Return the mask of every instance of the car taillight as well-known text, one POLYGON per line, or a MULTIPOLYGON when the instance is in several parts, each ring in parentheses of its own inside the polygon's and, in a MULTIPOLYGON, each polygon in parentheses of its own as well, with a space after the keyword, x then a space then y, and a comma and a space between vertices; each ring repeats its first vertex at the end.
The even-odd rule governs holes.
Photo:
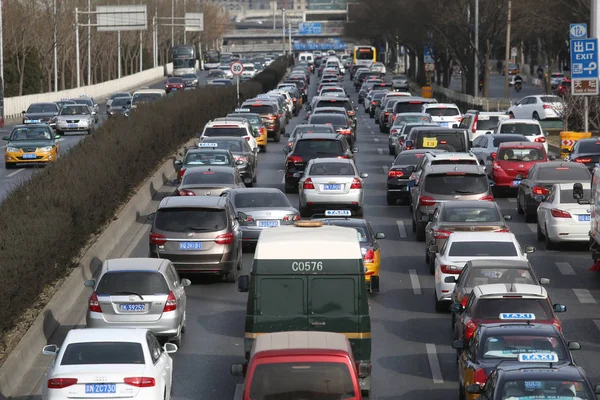
POLYGON ((427 196, 422 196, 420 197, 419 198, 419 204, 423 206, 432 206, 436 204, 436 200, 434 198, 427 196))
POLYGON ((398 178, 399 177, 403 177, 404 175, 404 173, 402 171, 398 170, 389 170, 388 173, 388 178, 392 178, 394 177, 398 178))
POLYGON ((165 236, 157 233, 150 233, 149 237, 150 241, 151 244, 160 245, 164 245, 166 242, 167 241, 165 236))
POLYGON ((546 142, 546 138, 544 137, 538 137, 533 141, 540 143, 544 143, 546 142))
POLYGON ((348 111, 348 115, 352 116, 356 114, 355 113, 354 111, 348 111))
POLYGON ((179 170, 178 177, 181 179, 183 176, 186 170, 186 168, 182 168, 179 170))
POLYGON ((472 128, 472 133, 476 133, 477 130, 478 116, 479 115, 475 115, 474 122, 472 128))
POLYGON ((350 187, 350 189, 362 189, 362 185, 361 181, 357 178, 354 178, 350 187))
POLYGON ((125 378, 124 378, 123 382, 127 385, 138 387, 154 387, 156 383, 154 378, 152 377, 127 377, 125 378))
POLYGON ((440 268, 441 272, 445 274, 459 274, 461 273, 461 269, 453 265, 441 265, 440 268))
POLYGON ((178 193, 179 196, 195 196, 195 193, 193 191, 185 190, 179 190, 178 193))
POLYGON ((510 232, 510 229, 506 228, 502 228, 494 230, 494 232, 503 232, 507 233, 510 232))
POLYGON ((488 196, 484 196, 479 199, 479 200, 484 201, 494 201, 494 197, 491 195, 486 195, 488 196))
POLYGON ((278 117, 275 115, 269 115, 265 118, 272 121, 277 120, 278 117))
POLYGON ((575 159, 576 162, 583 163, 588 163, 592 161, 592 159, 590 158, 579 158, 575 159))
POLYGON ((396 129, 392 129, 391 132, 391 134, 397 134, 398 132, 398 130, 396 129))
POLYGON ((450 231, 438 230, 434 230, 434 238, 437 239, 446 239, 453 233, 450 231))
POLYGON ((492 167, 493 165, 493 169, 497 169, 498 170, 502 169, 500 165, 496 162, 493 162, 492 167))
POLYGON ((60 389, 68 387, 74 385, 78 383, 78 379, 74 378, 53 378, 48 380, 47 384, 47 388, 50 389, 60 389))
POLYGON ((465 328, 465 337, 466 339, 470 339, 473 335, 475 331, 477 326, 476 325, 472 320, 469 320, 466 325, 465 328))
POLYGON ((481 368, 479 369, 477 369, 475 373, 474 380, 475 383, 481 385, 479 386, 483 386, 487 380, 487 375, 485 371, 485 369, 481 368))
POLYGON ((246 141, 250 141, 250 137, 248 136, 246 136, 244 137, 246 141))
POLYGON ((283 221, 296 221, 300 220, 300 216, 297 214, 292 214, 288 215, 285 215, 283 219, 283 221))
POLYGON ((372 101, 371 104, 373 105, 377 105, 377 102, 376 101, 372 101))
POLYGON ((467 306, 466 305, 468 301, 468 296, 465 295, 461 300, 461 304, 463 308, 467 306))
POLYGON ((492 159, 496 159, 497 155, 497 154, 496 152, 492 152, 491 155, 492 159))
POLYGON ((233 243, 234 234, 232 233, 225 233, 227 234, 222 234, 217 236, 214 241, 218 244, 223 245, 229 244, 233 243))
POLYGON ((259 127, 259 130, 261 134, 262 135, 266 135, 267 131, 265 127, 261 127, 260 129, 259 127))
POLYGON ((247 163, 247 157, 245 156, 236 156, 238 157, 234 157, 235 161, 240 161, 240 160, 244 162, 245 163, 247 163))
POLYGON ((102 313, 102 310, 99 304, 99 301, 96 292, 94 291, 91 295, 89 299, 89 311, 102 313))
POLYGON ((349 129, 342 129, 338 130, 338 132, 339 134, 350 135, 352 134, 352 131, 349 129))
POLYGON ((375 257, 374 252, 372 249, 368 249, 364 255, 363 258, 364 263, 373 263, 375 257))
POLYGON ((387 116, 391 113, 388 112, 384 112, 384 115, 387 116))
POLYGON ((171 291, 170 291, 167 298, 165 305, 163 309, 163 312, 168 312, 173 311, 177 309, 177 303, 176 298, 173 292, 171 291))
POLYGON ((396 118, 396 115, 394 115, 391 117, 392 119, 393 122, 396 118))
POLYGON ((548 189, 543 188, 539 186, 537 186, 532 189, 532 190, 534 194, 539 195, 546 195, 549 193, 548 189))
POLYGON ((288 158, 288 162, 296 163, 300 163, 304 161, 303 160, 302 157, 298 156, 289 156, 288 158))
POLYGON ((551 209, 551 215, 556 218, 571 218, 571 214, 569 212, 558 209, 551 209))
POLYGON ((543 104, 543 109, 550 109, 551 108, 550 105, 546 104, 543 104))
POLYGON ((315 189, 314 185, 311 179, 312 178, 308 178, 304 181, 303 185, 303 189, 315 189))

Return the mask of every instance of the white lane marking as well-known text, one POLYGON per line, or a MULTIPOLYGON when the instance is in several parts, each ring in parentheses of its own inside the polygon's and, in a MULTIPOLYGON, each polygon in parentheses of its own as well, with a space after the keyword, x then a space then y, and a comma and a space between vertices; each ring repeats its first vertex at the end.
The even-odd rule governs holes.
POLYGON ((567 262, 555 262, 555 264, 559 270, 562 275, 575 275, 575 272, 571 265, 567 262))
POLYGON ((374 140, 376 143, 380 141, 380 139, 378 138, 374 138, 374 140))
POLYGON ((508 202, 512 203, 516 203, 516 198, 506 198, 508 202))
POLYGON ((243 395, 243 384, 236 384, 233 400, 241 400, 243 395))
POLYGON ((131 257, 136 248, 141 241, 144 236, 148 234, 149 234, 150 225, 149 224, 145 224, 140 227, 140 229, 135 235, 131 242, 122 255, 124 257, 131 257))
POLYGON ((402 220, 397 220, 397 225, 400 237, 404 239, 405 237, 406 239, 407 235, 404 223, 402 220))
POLYGON ((369 132, 373 135, 376 133, 373 131, 369 132))
POLYGON ((536 233, 537 233, 537 224, 529 223, 527 225, 531 232, 536 233))
POLYGON ((284 184, 285 184, 285 173, 282 177, 282 179, 281 183, 284 184))
POLYGON ((600 320, 593 320, 593 321, 596 326, 599 331, 600 329, 600 320))
POLYGON ((439 361, 437 353, 435 344, 427 343, 426 345, 426 349, 431 370, 432 374, 433 382, 435 384, 443 384, 444 382, 442 375, 439 361))
POLYGON ((24 171, 24 168, 20 168, 22 169, 19 169, 7 175, 7 177, 12 177, 18 174, 23 171, 24 171))
POLYGON ((416 269, 410 269, 409 272, 412 288, 413 286, 413 294, 417 295, 421 295, 423 293, 422 292, 418 276, 416 269))
POLYGON ((383 149, 379 148, 377 150, 380 155, 383 155, 383 149))
POLYGON ((589 290, 585 289, 572 289, 575 295, 578 299, 580 303, 585 304, 595 304, 596 302, 589 290))
POLYGON ((383 173, 386 174, 387 174, 389 169, 389 167, 384 165, 383 167, 382 165, 383 173))

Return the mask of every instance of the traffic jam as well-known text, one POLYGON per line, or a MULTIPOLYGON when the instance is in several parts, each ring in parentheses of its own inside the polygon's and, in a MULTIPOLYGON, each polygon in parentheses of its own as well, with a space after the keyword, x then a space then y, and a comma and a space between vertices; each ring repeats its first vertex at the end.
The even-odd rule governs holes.
MULTIPOLYGON (((245 331, 228 370, 213 371, 214 377, 230 374, 237 386, 226 391, 243 400, 276 400, 389 398, 530 399, 595 399, 600 390, 572 356, 583 345, 565 338, 571 335, 559 316, 574 309, 564 295, 551 298, 558 280, 547 270, 558 267, 563 276, 577 274, 567 261, 574 248, 589 262, 588 242, 599 271, 600 239, 594 206, 600 175, 600 138, 579 139, 569 154, 553 155, 540 120, 559 118, 563 99, 553 95, 528 96, 504 112, 468 110, 410 93, 408 76, 387 71, 370 46, 356 46, 352 53, 301 52, 278 88, 247 100, 227 114, 209 121, 196 136, 196 144, 174 161, 177 173, 170 192, 147 217, 149 232, 143 241, 148 253, 140 257, 106 259, 95 276, 83 284, 91 289, 83 329, 70 329, 62 343, 45 345, 42 353, 52 359, 42 383, 42 399, 92 398, 181 399, 178 356, 196 351, 187 344, 198 334, 195 286, 210 286, 201 290, 243 296, 235 331, 245 331), (445 395, 393 397, 396 369, 384 361, 397 350, 395 342, 415 343, 419 321, 403 328, 414 336, 379 340, 380 325, 399 310, 381 311, 391 296, 403 301, 427 291, 415 307, 440 323, 425 336, 437 338, 416 351, 424 357, 431 390, 447 383, 445 395), (540 252, 560 261, 556 267, 539 264, 540 252), (538 239, 536 246, 524 241, 525 233, 538 239)), ((59 136, 72 131, 93 134, 99 107, 94 100, 84 97, 31 105, 7 139, 5 164, 55 161, 59 136)), ((115 93, 107 103, 108 116, 127 117, 132 108, 199 82, 184 76, 166 80, 164 89, 143 89, 134 93, 115 93)), ((220 85, 257 63, 230 60, 209 71, 210 85, 220 85)), ((407 322, 416 311, 406 308, 396 324, 407 322)))

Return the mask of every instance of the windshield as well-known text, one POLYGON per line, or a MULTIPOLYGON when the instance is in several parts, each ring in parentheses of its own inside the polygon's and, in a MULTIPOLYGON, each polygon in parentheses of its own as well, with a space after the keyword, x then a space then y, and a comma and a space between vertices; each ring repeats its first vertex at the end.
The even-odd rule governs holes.
POLYGON ((208 72, 208 77, 221 77, 225 76, 225 72, 219 69, 213 69, 208 72))
POLYGON ((324 399, 339 400, 357 398, 349 370, 345 364, 329 362, 306 362, 284 363, 279 362, 270 364, 259 364, 252 375, 250 391, 250 398, 254 400, 275 400, 324 399))
POLYGON ((105 295, 116 294, 124 292, 132 292, 144 295, 169 294, 169 288, 162 274, 158 272, 144 271, 110 271, 103 275, 96 289, 97 295, 105 295))
POLYGON ((460 115, 460 111, 459 110, 455 108, 439 107, 429 107, 426 109, 426 113, 429 114, 434 117, 456 116, 460 115))
POLYGON ((497 160, 504 161, 534 161, 543 160, 545 157, 544 151, 542 149, 520 148, 502 148, 498 153, 497 160))
POLYGON ((591 400, 597 397, 590 392, 589 393, 588 384, 582 380, 574 381, 567 381, 562 379, 556 380, 537 380, 513 380, 505 383, 501 400, 521 400, 538 399, 542 400, 546 399, 559 400, 591 400))
POLYGON ((198 76, 195 74, 184 74, 182 77, 182 78, 187 79, 198 79, 198 76))
POLYGON ((538 136, 542 134, 540 126, 536 124, 522 123, 503 123, 500 129, 500 133, 509 133, 520 134, 526 136, 538 136))
POLYGON ((262 193, 258 192, 259 193, 237 193, 234 198, 233 202, 236 208, 258 208, 291 207, 290 202, 284 194, 275 192, 266 192, 262 193))
POLYGON ((210 150, 208 151, 204 151, 190 152, 187 154, 183 163, 185 166, 204 165, 233 165, 233 162, 229 156, 227 152, 222 151, 216 152, 210 150))
POLYGON ((111 107, 126 106, 128 105, 128 102, 130 102, 131 98, 127 97, 120 97, 122 98, 118 98, 114 99, 112 103, 111 102, 111 107))
POLYGON ((183 186, 190 185, 203 185, 207 184, 222 185, 232 185, 234 182, 234 178, 233 173, 223 172, 207 171, 203 171, 198 172, 194 171, 196 169, 191 169, 184 175, 182 183, 183 186))
POLYGON ((247 129, 242 127, 232 126, 231 127, 227 126, 220 127, 207 127, 204 132, 202 136, 235 136, 240 137, 247 136, 247 129))
POLYGON ((173 77, 175 78, 170 78, 166 81, 169 83, 175 83, 180 84, 178 83, 183 83, 183 79, 181 78, 177 78, 173 77))
POLYGON ((27 113, 54 113, 58 111, 58 106, 54 103, 45 103, 43 104, 33 104, 29 106, 26 112, 27 113))
POLYGON ((496 208, 484 207, 445 207, 441 217, 441 220, 445 222, 465 223, 478 222, 500 222, 500 214, 496 208))
POLYGON ((486 241, 476 242, 452 242, 447 256, 454 257, 516 257, 518 254, 514 243, 510 242, 486 241))
POLYGON ((589 182, 591 178, 591 175, 588 169, 584 167, 583 168, 555 167, 545 167, 540 169, 538 173, 538 179, 541 180, 555 180, 553 181, 564 180, 578 182, 589 182))
POLYGON ((54 137, 50 132, 51 128, 42 126, 36 127, 29 126, 27 127, 20 127, 14 128, 11 134, 10 141, 35 140, 50 140, 54 137))
POLYGON ((227 216, 225 210, 215 209, 193 208, 167 208, 165 209, 159 209, 156 214, 154 225, 158 230, 172 232, 177 232, 181 233, 193 231, 219 231, 227 228, 227 216))
POLYGON ((336 156, 343 153, 343 147, 341 142, 337 140, 330 140, 317 139, 313 140, 301 140, 297 142, 293 152, 296 155, 304 156, 313 155, 320 155, 325 156, 329 155, 336 156))
POLYGON ((489 268, 472 268, 467 271, 467 276, 462 285, 466 288, 473 288, 480 285, 503 283, 537 284, 530 271, 526 269, 514 268, 491 267, 489 268))
POLYGON ((181 59, 174 59, 173 62, 173 68, 194 68, 195 66, 196 60, 192 58, 191 59, 185 58, 181 59))
POLYGON ((120 92, 122 93, 115 93, 110 96, 110 99, 113 100, 120 97, 131 97, 130 93, 124 92, 120 92))
POLYGON ((348 127, 348 122, 347 118, 343 115, 337 114, 317 114, 311 116, 309 122, 312 124, 329 124, 335 127, 348 127))
POLYGON ((59 115, 89 115, 90 111, 88 107, 84 106, 69 105, 64 107, 60 110, 59 115))
POLYGON ((458 175, 448 174, 431 174, 425 177, 424 189, 427 193, 445 195, 464 194, 477 194, 486 193, 489 188, 489 182, 486 175, 465 174, 458 175))
POLYGON ((554 96, 543 96, 539 98, 544 103, 562 103, 562 99, 560 97, 554 96))
POLYGON ((60 365, 82 365, 105 364, 129 364, 144 365, 145 361, 143 349, 141 343, 127 342, 100 342, 97 341, 93 342, 70 343, 65 350, 60 365))
POLYGON ((135 93, 132 100, 132 104, 144 103, 148 103, 161 99, 161 94, 157 93, 135 93))
POLYGON ((352 176, 356 175, 354 169, 350 163, 323 162, 317 162, 312 165, 310 170, 309 175, 318 176, 352 176))
POLYGON ((598 140, 583 140, 578 143, 578 153, 587 153, 600 154, 600 141, 598 140))
POLYGON ((507 334, 490 336, 485 338, 482 348, 482 355, 484 359, 510 359, 517 360, 519 354, 538 353, 557 353, 560 360, 565 360, 566 356, 564 347, 561 340, 557 337, 525 335, 514 335, 507 334))
POLYGON ((426 153, 413 153, 401 152, 394 161, 394 165, 416 165, 419 161, 424 155, 426 153))

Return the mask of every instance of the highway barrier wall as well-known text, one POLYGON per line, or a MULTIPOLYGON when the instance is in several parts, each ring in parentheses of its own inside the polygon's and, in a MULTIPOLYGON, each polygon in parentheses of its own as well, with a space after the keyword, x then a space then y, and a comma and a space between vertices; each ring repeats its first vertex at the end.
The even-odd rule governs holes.
POLYGON ((8 97, 4 99, 4 113, 6 119, 18 118, 22 115, 22 111, 26 110, 30 104, 38 102, 53 102, 58 101, 63 98, 72 98, 87 95, 92 97, 97 100, 118 91, 126 91, 160 79, 166 75, 165 70, 170 68, 172 71, 172 63, 166 65, 146 70, 138 73, 113 80, 89 86, 54 92, 35 94, 16 97, 8 97))
MULTIPOLYGON (((180 92, 161 101, 139 107, 127 118, 110 119, 67 154, 13 190, 0 206, 0 277, 0 330, 2 336, 0 352, 5 356, 0 371, 0 389, 5 397, 19 395, 15 391, 23 382, 48 339, 60 329, 68 330, 65 321, 83 292, 83 282, 91 277, 111 249, 140 218, 140 211, 174 170, 172 155, 211 119, 225 115, 236 107, 236 87, 205 87, 194 91, 180 92)), ((274 88, 287 72, 288 61, 280 58, 255 78, 241 84, 240 95, 243 100, 274 88)))

